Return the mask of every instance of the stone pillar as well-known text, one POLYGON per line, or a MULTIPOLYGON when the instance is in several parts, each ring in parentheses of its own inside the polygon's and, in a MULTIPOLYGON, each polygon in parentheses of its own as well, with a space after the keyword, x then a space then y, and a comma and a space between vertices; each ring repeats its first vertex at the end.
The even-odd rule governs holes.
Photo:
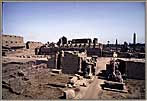
POLYGON ((92 76, 92 71, 91 68, 92 70, 92 65, 90 64, 88 64, 89 73, 87 74, 90 76, 92 76))
POLYGON ((57 61, 59 53, 58 51, 56 54, 55 52, 55 67, 57 70, 57 61))

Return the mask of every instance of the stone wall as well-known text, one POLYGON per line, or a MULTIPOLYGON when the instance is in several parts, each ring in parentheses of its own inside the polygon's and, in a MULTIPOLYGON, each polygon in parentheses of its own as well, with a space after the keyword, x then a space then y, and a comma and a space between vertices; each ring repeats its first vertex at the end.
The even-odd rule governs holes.
MULTIPOLYGON (((94 44, 92 42, 91 44, 85 43, 71 43, 69 44, 65 44, 60 46, 60 47, 64 47, 67 48, 65 47, 72 48, 86 48, 84 49, 89 48, 93 48, 94 46, 94 44)), ((95 46, 95 48, 99 48, 103 49, 103 45, 99 43, 96 43, 95 46)))
POLYGON ((87 39, 72 39, 71 43, 91 43, 93 41, 89 38, 87 39))
POLYGON ((70 74, 74 74, 78 72, 81 67, 81 58, 77 55, 75 55, 71 53, 65 52, 64 55, 62 65, 63 67, 62 72, 65 73, 70 74))
MULTIPOLYGON (((62 57, 62 63, 61 64, 62 68, 62 72, 66 74, 74 74, 78 72, 81 67, 81 57, 77 56, 79 55, 75 55, 73 54, 68 52, 64 52, 64 57, 62 57)), ((48 59, 48 63, 46 64, 48 64, 48 68, 55 69, 57 68, 57 54, 53 54, 49 56, 51 57, 48 59)))
POLYGON ((88 48, 87 50, 87 54, 90 56, 94 55, 101 56, 102 54, 102 50, 99 48, 88 48))
POLYGON ((55 69, 56 67, 56 62, 57 62, 56 58, 56 54, 52 54, 54 55, 50 55, 50 58, 48 58, 48 63, 47 64, 48 68, 55 69))
MULTIPOLYGON (((89 47, 89 48, 85 46, 86 47, 83 46, 79 47, 75 47, 69 46, 71 47, 66 46, 62 47, 56 47, 52 48, 48 47, 42 47, 38 50, 40 51, 35 54, 41 54, 39 55, 44 54, 48 55, 53 53, 54 52, 61 51, 59 50, 68 51, 77 51, 82 52, 86 50, 87 50, 87 53, 89 56, 94 55, 101 56, 102 52, 102 49, 100 47, 102 46, 100 45, 101 46, 96 46, 96 48, 93 48, 93 46, 89 47)), ((74 45, 73 43, 72 45, 74 45)), ((79 45, 78 43, 77 45, 79 45)))
POLYGON ((145 63, 141 62, 139 62, 127 61, 126 63, 126 67, 127 77, 133 79, 145 79, 145 63))
POLYGON ((28 41, 26 44, 26 48, 29 49, 34 49, 43 45, 44 44, 40 42, 28 41))
POLYGON ((20 36, 10 35, 1 35, 2 39, 2 46, 6 47, 15 48, 19 47, 22 48, 20 47, 24 48, 25 46, 23 39, 24 38, 20 36))

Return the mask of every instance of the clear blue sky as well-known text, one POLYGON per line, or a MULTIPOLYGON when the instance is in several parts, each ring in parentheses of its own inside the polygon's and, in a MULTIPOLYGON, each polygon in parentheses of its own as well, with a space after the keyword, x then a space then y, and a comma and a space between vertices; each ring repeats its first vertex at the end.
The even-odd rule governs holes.
POLYGON ((57 42, 59 38, 63 36, 63 35, 69 39, 78 38, 98 38, 99 42, 106 43, 109 39, 111 43, 115 43, 115 39, 117 38, 118 39, 118 43, 122 43, 126 40, 129 44, 133 42, 133 33, 136 32, 137 36, 137 42, 140 43, 144 43, 145 41, 145 4, 140 2, 24 2, 12 2, 14 3, 6 2, 8 3, 3 3, 3 31, 2 33, 6 34, 10 34, 19 35, 24 37, 24 41, 39 41, 45 43, 48 41, 51 42, 57 42))

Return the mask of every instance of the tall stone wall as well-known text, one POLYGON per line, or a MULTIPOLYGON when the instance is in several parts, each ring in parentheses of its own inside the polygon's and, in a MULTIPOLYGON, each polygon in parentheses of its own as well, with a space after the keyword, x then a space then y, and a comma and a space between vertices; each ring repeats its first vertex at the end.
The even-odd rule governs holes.
POLYGON ((11 47, 9 48, 16 47, 23 47, 24 49, 25 45, 23 39, 24 38, 20 36, 10 35, 1 35, 2 39, 2 46, 7 47, 11 47))

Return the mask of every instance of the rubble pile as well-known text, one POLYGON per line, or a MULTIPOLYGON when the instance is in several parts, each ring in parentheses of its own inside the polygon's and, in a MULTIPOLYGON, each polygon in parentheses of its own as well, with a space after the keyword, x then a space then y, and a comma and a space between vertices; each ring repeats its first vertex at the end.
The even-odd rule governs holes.
POLYGON ((3 73, 2 84, 3 88, 2 89, 3 93, 2 97, 4 98, 2 99, 59 99, 60 95, 61 97, 63 93, 62 86, 56 87, 55 88, 53 84, 66 84, 68 81, 68 76, 67 76, 63 74, 57 74, 55 75, 51 74, 51 70, 47 68, 47 65, 43 63, 41 64, 36 65, 35 61, 29 61, 31 62, 21 63, 15 62, 7 63, 3 64, 3 73), (51 84, 52 82, 52 86, 51 84))

